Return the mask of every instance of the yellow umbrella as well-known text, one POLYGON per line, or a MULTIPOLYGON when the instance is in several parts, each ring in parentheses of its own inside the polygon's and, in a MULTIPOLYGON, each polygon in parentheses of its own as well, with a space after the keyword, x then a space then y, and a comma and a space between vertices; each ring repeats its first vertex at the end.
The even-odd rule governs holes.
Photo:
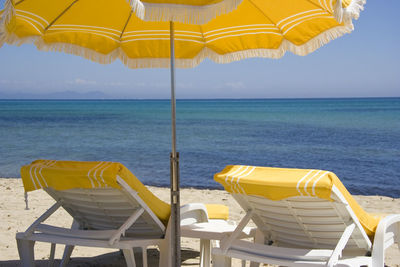
POLYGON ((175 105, 175 82, 174 67, 194 67, 207 57, 218 63, 226 63, 252 57, 280 58, 288 51, 298 55, 306 55, 334 39, 353 30, 352 20, 357 18, 366 0, 181 0, 133 0, 129 2, 124 0, 7 0, 0 22, 0 46, 4 43, 19 45, 25 43, 34 43, 39 50, 52 51, 61 51, 81 56, 103 64, 119 59, 130 68, 171 67, 172 148, 171 159, 171 219, 173 242, 173 266, 180 266, 179 201, 179 177, 178 154, 176 150, 175 105), (156 19, 164 22, 143 21, 139 18, 156 19), (233 12, 222 15, 237 6, 233 12))
MULTIPOLYGON (((5 42, 11 44, 33 43, 41 50, 62 51, 82 56, 100 63, 110 63, 118 58, 130 68, 170 67, 170 22, 145 22, 139 19, 125 0, 115 0, 111 2, 106 0, 25 0, 14 3, 7 1, 3 16, 0 45, 5 42)), ((332 40, 353 30, 351 18, 357 18, 363 2, 359 0, 345 0, 336 2, 328 0, 245 0, 236 10, 226 15, 222 15, 206 24, 198 25, 175 23, 176 67, 194 67, 204 59, 209 58, 218 63, 225 63, 250 57, 259 57, 280 58, 287 50, 299 55, 306 55, 332 40), (339 17, 343 17, 342 23, 337 22, 339 17), (338 9, 338 2, 342 7, 338 9)))

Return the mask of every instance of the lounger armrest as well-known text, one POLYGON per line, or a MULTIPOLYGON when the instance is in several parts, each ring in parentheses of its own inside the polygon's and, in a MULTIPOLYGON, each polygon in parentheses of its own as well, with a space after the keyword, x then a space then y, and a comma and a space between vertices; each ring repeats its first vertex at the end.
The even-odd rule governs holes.
POLYGON ((384 266, 384 253, 385 249, 389 247, 395 243, 400 243, 400 214, 395 214, 393 215, 389 215, 382 219, 379 223, 375 234, 372 253, 372 259, 373 263, 372 266, 384 266))
POLYGON ((187 225, 195 223, 206 222, 209 220, 207 210, 205 205, 201 203, 189 203, 191 204, 186 204, 182 206, 181 205, 180 211, 181 221, 181 225, 187 225))

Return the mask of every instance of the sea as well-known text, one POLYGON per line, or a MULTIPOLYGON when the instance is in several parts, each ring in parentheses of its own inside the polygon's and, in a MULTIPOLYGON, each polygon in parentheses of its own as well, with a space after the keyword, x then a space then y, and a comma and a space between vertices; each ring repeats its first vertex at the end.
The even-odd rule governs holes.
MULTIPOLYGON (((177 147, 180 154, 180 187, 219 189, 223 188, 213 180, 213 175, 229 164, 330 170, 338 176, 352 194, 381 195, 400 198, 400 98, 351 98, 347 99, 255 99, 177 100, 177 147)), ((20 177, 20 167, 37 159, 122 162, 146 185, 169 186, 169 154, 171 150, 170 100, 0 100, 0 178, 20 177)))

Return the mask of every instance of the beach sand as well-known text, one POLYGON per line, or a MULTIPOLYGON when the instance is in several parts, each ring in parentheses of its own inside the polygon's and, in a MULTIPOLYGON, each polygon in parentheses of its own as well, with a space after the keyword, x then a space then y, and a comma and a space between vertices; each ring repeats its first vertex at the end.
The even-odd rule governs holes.
MULTIPOLYGON (((29 193, 29 210, 25 210, 24 194, 21 179, 0 179, 0 266, 18 266, 19 262, 19 258, 15 238, 16 232, 25 231, 29 225, 54 203, 54 200, 47 195, 43 190, 39 190, 29 193)), ((72 260, 69 266, 125 266, 125 262, 123 257, 120 252, 116 250, 95 248, 76 247, 72 255, 72 260)), ((244 216, 244 212, 227 192, 219 190, 201 190, 188 188, 190 189, 181 189, 181 204, 197 202, 226 204, 230 209, 230 220, 238 221, 244 216)), ((384 213, 400 213, 400 199, 378 196, 355 196, 356 200, 369 212, 384 213)), ((199 261, 199 254, 198 250, 199 242, 194 239, 182 238, 182 257, 183 261, 182 266, 197 266, 199 261)), ((37 266, 47 266, 50 252, 50 244, 37 242, 35 249, 35 257, 37 266)), ((45 222, 59 226, 70 227, 72 219, 64 210, 60 209, 45 222)), ((385 262, 387 266, 400 266, 400 252, 396 244, 387 250, 385 262)), ((165 188, 149 187, 155 194, 165 201, 169 201, 169 189, 165 188)), ((156 266, 158 252, 155 248, 151 248, 148 253, 148 257, 150 266, 156 266)), ((56 259, 61 259, 63 251, 63 246, 59 245, 56 250, 56 259)), ((136 253, 138 266, 141 266, 140 253, 136 253)), ((241 266, 239 261, 234 259, 233 266, 241 266)))

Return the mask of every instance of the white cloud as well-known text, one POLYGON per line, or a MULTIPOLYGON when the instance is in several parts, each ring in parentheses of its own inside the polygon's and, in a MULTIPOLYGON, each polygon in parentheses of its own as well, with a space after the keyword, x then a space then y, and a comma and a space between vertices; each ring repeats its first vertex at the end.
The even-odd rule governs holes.
POLYGON ((121 87, 126 87, 131 85, 129 83, 119 82, 109 82, 105 84, 106 86, 121 87))
POLYGON ((241 81, 233 81, 231 82, 226 82, 222 84, 218 84, 213 88, 218 89, 225 90, 229 89, 232 90, 245 89, 246 87, 246 85, 241 81))
POLYGON ((97 82, 95 81, 87 80, 79 78, 77 78, 72 81, 68 81, 67 83, 69 84, 82 85, 97 85, 97 82))
POLYGON ((144 82, 138 82, 134 84, 133 83, 133 87, 146 87, 147 84, 144 82))
POLYGON ((152 89, 157 88, 168 88, 169 84, 170 83, 162 82, 138 82, 132 85, 137 87, 144 88, 148 88, 152 89))
POLYGON ((13 80, 0 80, 0 84, 5 85, 10 85, 27 86, 35 84, 33 81, 25 81, 21 80, 23 81, 13 80))
POLYGON ((178 82, 177 85, 178 88, 182 88, 187 89, 194 88, 194 84, 191 82, 178 82))
POLYGON ((226 88, 237 89, 244 89, 245 87, 244 83, 242 82, 228 82, 224 84, 225 89, 226 88))

